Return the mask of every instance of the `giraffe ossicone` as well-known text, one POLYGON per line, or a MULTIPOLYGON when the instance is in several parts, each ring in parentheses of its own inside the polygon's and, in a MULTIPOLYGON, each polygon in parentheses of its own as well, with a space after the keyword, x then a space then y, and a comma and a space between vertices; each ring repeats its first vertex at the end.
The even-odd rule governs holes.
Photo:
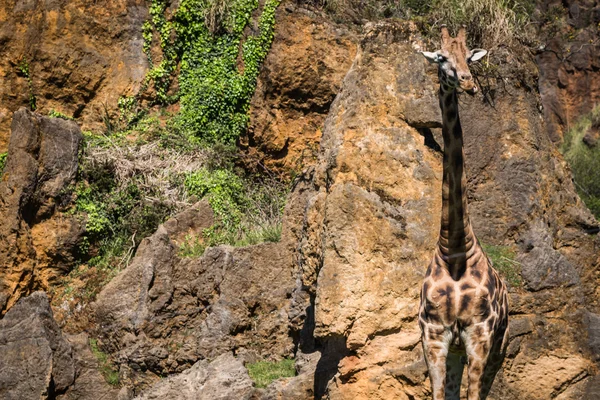
POLYGON ((484 400, 489 393, 494 378, 502 363, 506 349, 508 333, 508 295, 506 286, 485 254, 473 231, 467 209, 466 181, 462 129, 460 124, 457 92, 458 88, 472 95, 478 91, 469 69, 469 63, 479 60, 487 54, 486 50, 479 49, 469 50, 466 44, 466 30, 461 28, 456 37, 451 37, 447 28, 443 26, 441 30, 441 49, 435 52, 421 52, 427 60, 437 64, 440 84, 439 101, 443 119, 443 135, 444 145, 441 224, 438 242, 422 286, 419 315, 424 355, 428 367, 434 400, 460 399, 460 387, 466 359, 468 379, 467 400, 484 400))

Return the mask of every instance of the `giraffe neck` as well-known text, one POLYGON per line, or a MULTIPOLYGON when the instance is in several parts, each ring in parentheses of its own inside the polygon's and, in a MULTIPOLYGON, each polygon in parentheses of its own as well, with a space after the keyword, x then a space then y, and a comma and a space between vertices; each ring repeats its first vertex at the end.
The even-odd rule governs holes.
POLYGON ((442 205, 441 225, 438 246, 439 256, 447 263, 452 277, 457 280, 465 271, 467 259, 472 255, 476 239, 473 233, 467 210, 466 180, 462 130, 459 117, 457 95, 456 90, 441 80, 439 96, 443 119, 443 137, 444 145, 443 168, 442 205))

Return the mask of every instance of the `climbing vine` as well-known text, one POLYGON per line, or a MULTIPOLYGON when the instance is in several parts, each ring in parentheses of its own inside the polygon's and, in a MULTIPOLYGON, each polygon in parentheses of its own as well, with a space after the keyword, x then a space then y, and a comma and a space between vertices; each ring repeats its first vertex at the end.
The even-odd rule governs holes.
POLYGON ((274 36, 275 12, 281 0, 266 0, 259 16, 257 33, 245 34, 245 30, 251 21, 253 13, 258 7, 258 0, 236 0, 220 3, 216 0, 183 0, 169 20, 166 16, 166 2, 162 0, 153 0, 150 9, 151 19, 143 25, 144 48, 152 66, 146 81, 154 87, 157 102, 163 104, 179 100, 180 111, 173 121, 173 128, 204 143, 233 143, 247 127, 250 98, 254 92, 260 66, 267 54, 274 36), (155 33, 158 37, 162 54, 161 60, 156 66, 151 54, 151 43, 155 33), (168 94, 175 76, 179 84, 179 93, 168 94), (222 15, 215 23, 215 7, 220 7, 222 15))

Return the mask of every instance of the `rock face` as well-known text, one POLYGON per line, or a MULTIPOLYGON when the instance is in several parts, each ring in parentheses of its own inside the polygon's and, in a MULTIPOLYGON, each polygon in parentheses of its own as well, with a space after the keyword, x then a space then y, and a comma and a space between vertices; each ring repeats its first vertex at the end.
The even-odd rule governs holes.
MULTIPOLYGON (((315 378, 316 398, 423 399, 430 395, 416 321, 420 284, 437 240, 441 203, 441 142, 435 142, 442 119, 437 104, 437 74, 416 51, 421 48, 414 26, 407 23, 381 23, 369 27, 325 123, 321 155, 314 172, 312 193, 307 195, 306 222, 300 245, 303 285, 314 298, 314 336, 323 353, 315 378)), ((515 247, 522 265, 524 284, 511 287, 511 336, 508 357, 491 394, 492 399, 518 398, 522 399, 581 398, 596 372, 591 345, 598 342, 580 332, 592 319, 584 317, 583 309, 595 315, 599 312, 597 296, 598 238, 589 234, 598 224, 577 198, 565 164, 548 138, 531 94, 513 87, 510 95, 498 94, 494 110, 478 97, 461 97, 461 120, 465 138, 470 210, 476 234, 483 243, 515 247), (553 374, 536 373, 551 367, 553 374)))
POLYGON ((45 2, 8 0, 0 5, 0 74, 3 84, 0 88, 0 152, 6 151, 11 115, 21 107, 29 105, 31 96, 35 97, 35 101, 38 111, 45 114, 54 109, 70 116, 79 117, 84 129, 99 128, 105 115, 104 104, 113 109, 120 95, 132 95, 146 75, 147 61, 142 49, 141 25, 148 18, 147 3, 139 0, 123 0, 98 2, 74 1, 63 2, 57 1, 45 2))
POLYGON ((554 9, 563 10, 565 21, 565 30, 561 32, 548 33, 550 37, 543 50, 537 55, 536 60, 540 70, 539 89, 544 109, 544 117, 547 124, 548 133, 553 142, 561 142, 565 131, 576 122, 579 117, 591 111, 594 106, 600 102, 600 39, 597 29, 597 25, 600 21, 600 6, 595 2, 579 0, 570 0, 562 2, 551 0, 539 2, 540 13, 551 13, 554 9))
POLYGON ((286 173, 301 169, 305 165, 312 164, 317 154, 323 124, 330 106, 339 90, 342 80, 350 66, 356 52, 356 35, 342 25, 337 25, 325 18, 289 2, 279 8, 276 16, 277 22, 273 44, 262 68, 251 104, 249 129, 246 137, 242 138, 242 143, 253 162, 260 162, 269 168, 286 173))
POLYGON ((43 117, 22 109, 14 114, 8 157, 0 183, 0 218, 3 222, 0 228, 0 314, 7 310, 20 298, 39 288, 47 289, 49 283, 69 270, 73 262, 73 255, 81 233, 80 223, 71 216, 60 213, 67 188, 73 181, 77 170, 78 154, 82 136, 76 123, 60 119, 43 117))
POLYGON ((58 395, 62 393, 73 383, 75 376, 75 371, 71 346, 62 336, 60 330, 53 318, 51 309, 45 293, 41 292, 35 292, 31 296, 21 299, 0 321, 0 389, 0 398, 8 400, 25 400, 54 399, 58 395))
POLYGON ((98 360, 91 351, 89 344, 89 337, 84 332, 77 335, 65 336, 65 338, 73 350, 73 363, 76 373, 74 382, 63 395, 57 397, 57 400, 84 400, 89 399, 108 400, 117 399, 119 389, 108 384, 99 370, 98 360))
POLYGON ((157 374, 168 374, 182 371, 201 359, 213 358, 232 351, 279 357, 293 354, 294 340, 290 335, 289 308, 290 298, 296 283, 293 274, 294 267, 285 241, 242 248, 223 246, 207 249, 203 257, 180 258, 178 240, 190 232, 198 234, 203 229, 212 225, 212 213, 207 202, 201 202, 196 207, 173 218, 160 227, 155 234, 142 242, 131 265, 109 283, 98 296, 92 307, 95 311, 98 334, 106 350, 114 354, 125 381, 137 386, 138 373, 149 370, 157 374))

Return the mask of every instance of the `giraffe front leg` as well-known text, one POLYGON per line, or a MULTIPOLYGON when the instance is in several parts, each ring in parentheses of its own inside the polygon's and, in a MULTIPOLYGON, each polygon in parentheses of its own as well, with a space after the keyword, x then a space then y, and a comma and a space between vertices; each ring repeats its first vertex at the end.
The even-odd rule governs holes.
POLYGON ((422 340, 425 360, 427 364, 432 388, 433 400, 445 400, 446 370, 446 364, 449 346, 449 339, 443 334, 444 328, 440 326, 425 326, 422 340))
POLYGON ((471 334, 466 344, 466 349, 468 364, 467 368, 468 380, 467 400, 484 400, 486 396, 483 392, 485 372, 488 361, 491 345, 490 338, 479 335, 471 334))

